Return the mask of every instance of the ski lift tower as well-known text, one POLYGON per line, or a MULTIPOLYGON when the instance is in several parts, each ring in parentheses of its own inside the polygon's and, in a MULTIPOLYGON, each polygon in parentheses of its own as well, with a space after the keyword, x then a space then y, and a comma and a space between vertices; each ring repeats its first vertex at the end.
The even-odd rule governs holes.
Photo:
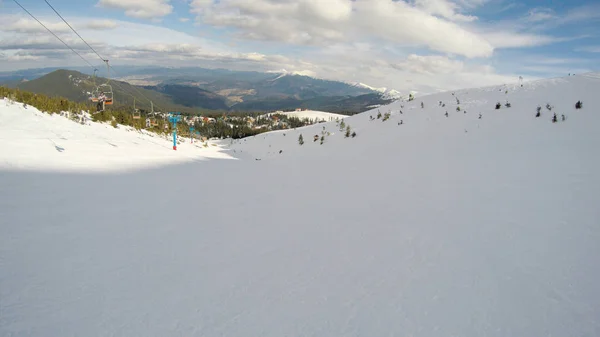
POLYGON ((169 122, 172 123, 173 127, 173 150, 177 150, 177 122, 181 121, 181 113, 179 112, 171 112, 169 118, 169 122))

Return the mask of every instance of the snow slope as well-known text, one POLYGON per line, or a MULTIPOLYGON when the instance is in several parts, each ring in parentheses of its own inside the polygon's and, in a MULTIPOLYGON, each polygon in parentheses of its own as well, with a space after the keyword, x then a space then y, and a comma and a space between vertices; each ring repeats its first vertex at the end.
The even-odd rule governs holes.
POLYGON ((600 187, 599 78, 576 76, 528 83, 523 87, 495 87, 456 91, 464 111, 456 112, 455 95, 444 93, 391 104, 389 121, 368 120, 377 110, 344 119, 359 135, 345 140, 334 122, 260 135, 233 143, 230 153, 243 160, 211 160, 118 174, 96 173, 84 174, 4 170, 0 176, 0 336, 536 336, 600 336, 600 274, 597 267, 600 250, 600 209, 596 200, 600 187), (568 119, 554 124, 544 106, 541 118, 534 118, 536 105, 549 103, 568 119), (311 141, 324 127, 330 132, 323 145, 311 141), (513 107, 495 110, 493 105, 508 98, 513 107), (574 111, 575 101, 583 100, 583 110, 574 111), (305 145, 298 145, 298 134, 304 134, 305 145))
POLYGON ((51 115, 41 112, 33 107, 24 108, 22 104, 12 104, 3 98, 0 102, 0 168, 42 170, 117 171, 179 163, 192 160, 201 160, 215 158, 231 158, 220 147, 210 146, 204 149, 199 142, 190 147, 189 139, 180 138, 187 146, 179 146, 177 151, 172 150, 172 137, 160 137, 152 133, 140 132, 120 125, 118 130, 109 124, 95 123, 88 120, 82 124, 57 114, 51 115))
MULTIPOLYGON (((349 116, 327 112, 311 110, 307 110, 305 111, 278 112, 278 114, 296 117, 302 119, 306 118, 313 119, 317 119, 321 120, 332 121, 338 119, 343 119, 349 116)), ((266 115, 268 116, 272 115, 276 113, 271 113, 266 115)))

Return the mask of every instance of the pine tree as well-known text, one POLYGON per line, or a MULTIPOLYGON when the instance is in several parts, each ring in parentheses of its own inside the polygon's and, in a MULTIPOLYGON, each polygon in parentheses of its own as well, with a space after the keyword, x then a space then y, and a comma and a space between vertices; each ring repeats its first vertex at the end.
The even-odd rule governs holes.
POLYGON ((304 143, 303 135, 301 134, 300 134, 298 139, 299 145, 303 145, 304 143))
POLYGON ((348 125, 346 129, 345 138, 346 138, 350 137, 351 133, 351 127, 348 125))
POLYGON ((342 120, 340 124, 340 131, 343 131, 345 129, 346 125, 344 121, 342 120))

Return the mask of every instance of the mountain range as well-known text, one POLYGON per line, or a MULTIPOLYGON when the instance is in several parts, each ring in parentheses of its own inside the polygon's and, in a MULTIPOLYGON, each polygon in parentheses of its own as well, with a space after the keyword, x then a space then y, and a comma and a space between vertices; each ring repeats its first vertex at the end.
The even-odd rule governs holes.
POLYGON ((0 73, 0 84, 54 96, 60 96, 77 101, 86 101, 96 84, 109 82, 112 86, 116 104, 132 106, 135 101, 137 108, 150 109, 150 100, 157 108, 175 110, 185 113, 191 113, 203 110, 230 112, 289 110, 300 108, 320 110, 338 113, 353 114, 364 111, 372 107, 388 103, 400 97, 400 93, 394 90, 383 88, 376 88, 360 83, 349 83, 321 79, 286 71, 270 72, 235 71, 223 69, 142 67, 119 67, 114 70, 118 77, 109 81, 103 77, 93 77, 88 69, 58 69, 52 68, 32 69, 0 73))

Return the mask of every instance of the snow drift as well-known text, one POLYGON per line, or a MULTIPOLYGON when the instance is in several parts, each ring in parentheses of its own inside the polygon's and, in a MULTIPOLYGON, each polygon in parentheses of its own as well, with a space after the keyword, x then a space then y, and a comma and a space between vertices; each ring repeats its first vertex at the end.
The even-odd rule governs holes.
MULTIPOLYGON (((600 235, 597 195, 600 190, 599 126, 600 80, 588 75, 526 83, 524 87, 502 86, 437 94, 380 108, 382 115, 390 111, 389 120, 377 119, 377 110, 343 119, 358 136, 346 138, 335 122, 259 135, 233 143, 229 153, 242 160, 212 160, 117 174, 84 174, 6 170, 0 175, 0 336, 174 336, 600 336, 600 280, 597 265, 600 235), (313 135, 324 136, 324 143, 313 142, 313 135), (574 109, 575 101, 583 100, 583 110, 574 109), (537 105, 542 105, 541 117, 535 117, 537 105), (496 102, 512 104, 495 110, 496 102), (560 121, 552 123, 552 113, 557 112, 560 121), (302 133, 305 145, 297 143, 302 133)), ((4 161, 15 161, 3 151, 4 161)))

